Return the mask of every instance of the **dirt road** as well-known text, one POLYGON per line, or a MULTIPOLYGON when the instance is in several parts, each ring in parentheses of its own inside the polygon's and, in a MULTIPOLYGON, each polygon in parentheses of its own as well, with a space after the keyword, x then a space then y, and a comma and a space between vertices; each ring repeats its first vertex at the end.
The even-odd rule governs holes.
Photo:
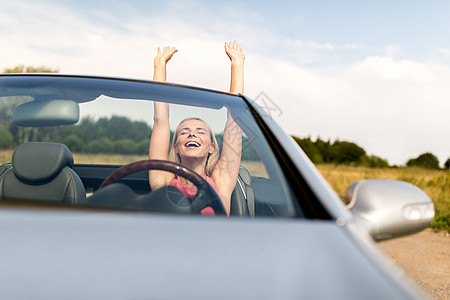
POLYGON ((443 232, 437 233, 430 230, 426 230, 417 234, 411 236, 380 242, 379 245, 387 255, 391 257, 394 261, 432 297, 437 300, 446 299, 450 299, 450 234, 443 232))

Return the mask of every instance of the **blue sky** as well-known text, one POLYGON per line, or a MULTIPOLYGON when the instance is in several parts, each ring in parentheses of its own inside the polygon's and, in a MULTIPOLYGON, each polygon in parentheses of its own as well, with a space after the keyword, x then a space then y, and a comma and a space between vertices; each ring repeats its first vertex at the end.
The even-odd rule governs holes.
POLYGON ((257 1, 135 1, 71 1, 12 1, 0 0, 0 70, 20 64, 58 68, 61 73, 124 76, 138 78, 151 78, 153 69, 152 63, 156 47, 160 45, 175 45, 179 50, 169 65, 168 81, 227 91, 229 83, 229 62, 223 51, 223 42, 236 39, 246 52, 246 94, 254 98, 263 92, 280 107, 281 113, 275 117, 288 133, 303 137, 349 140, 361 145, 368 152, 388 159, 391 164, 404 164, 408 159, 429 151, 438 156, 442 165, 450 155, 450 21, 450 2, 442 1, 286 1, 268 3, 257 1))

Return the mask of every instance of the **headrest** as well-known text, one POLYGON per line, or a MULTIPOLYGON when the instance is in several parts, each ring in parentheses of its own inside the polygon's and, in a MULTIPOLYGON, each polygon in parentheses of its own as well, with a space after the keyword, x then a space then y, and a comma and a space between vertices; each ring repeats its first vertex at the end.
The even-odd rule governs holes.
POLYGON ((238 175, 239 175, 242 180, 248 185, 251 185, 252 181, 252 178, 249 171, 244 167, 242 166, 240 166, 238 175))
POLYGON ((27 181, 42 181, 51 179, 59 174, 62 169, 66 166, 72 167, 74 163, 72 154, 66 145, 57 143, 48 143, 30 142, 19 145, 15 150, 12 157, 12 164, 15 175, 20 178, 27 181))

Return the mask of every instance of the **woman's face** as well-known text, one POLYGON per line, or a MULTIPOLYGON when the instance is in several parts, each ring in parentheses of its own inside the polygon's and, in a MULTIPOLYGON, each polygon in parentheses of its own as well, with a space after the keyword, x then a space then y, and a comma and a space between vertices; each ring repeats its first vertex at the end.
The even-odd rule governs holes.
POLYGON ((182 123, 179 127, 178 134, 175 145, 175 153, 179 154, 181 158, 205 158, 214 151, 214 146, 211 140, 210 133, 206 125, 203 121, 197 120, 187 120, 182 123))

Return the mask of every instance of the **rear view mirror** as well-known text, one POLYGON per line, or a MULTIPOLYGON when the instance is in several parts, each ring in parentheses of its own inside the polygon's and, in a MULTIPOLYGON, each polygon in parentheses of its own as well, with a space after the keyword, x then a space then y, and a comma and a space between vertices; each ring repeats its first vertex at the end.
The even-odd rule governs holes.
POLYGON ((375 240, 380 240, 398 237, 418 232, 426 228, 431 222, 435 216, 434 206, 429 197, 422 190, 411 184, 405 182, 392 180, 363 180, 352 183, 347 191, 347 198, 349 202, 347 207, 359 223, 363 225, 375 240))
POLYGON ((77 102, 69 100, 52 100, 48 101, 35 101, 23 103, 14 109, 11 116, 11 121, 14 125, 28 127, 42 127, 46 126, 69 125, 77 123, 79 119, 79 107, 77 102))

